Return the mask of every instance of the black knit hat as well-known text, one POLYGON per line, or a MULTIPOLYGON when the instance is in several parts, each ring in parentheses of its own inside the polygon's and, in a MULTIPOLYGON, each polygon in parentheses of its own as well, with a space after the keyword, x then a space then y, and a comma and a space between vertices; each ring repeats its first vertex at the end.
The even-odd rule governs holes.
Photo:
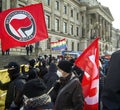
POLYGON ((65 60, 63 60, 58 63, 58 68, 59 68, 65 72, 70 73, 72 69, 72 65, 69 61, 65 60))
POLYGON ((4 66, 4 67, 8 69, 12 68, 15 69, 15 68, 20 69, 20 65, 16 62, 9 62, 8 65, 4 66))
POLYGON ((24 87, 23 92, 23 94, 27 96, 29 98, 36 97, 41 95, 45 93, 46 88, 47 88, 43 80, 39 78, 37 79, 33 79, 27 82, 24 87))
POLYGON ((34 67, 35 63, 36 63, 35 59, 31 59, 29 62, 29 65, 33 67, 34 67))
POLYGON ((6 67, 8 74, 9 72, 9 77, 11 81, 12 81, 18 77, 20 76, 20 65, 16 62, 9 62, 8 65, 4 66, 5 69, 6 67))

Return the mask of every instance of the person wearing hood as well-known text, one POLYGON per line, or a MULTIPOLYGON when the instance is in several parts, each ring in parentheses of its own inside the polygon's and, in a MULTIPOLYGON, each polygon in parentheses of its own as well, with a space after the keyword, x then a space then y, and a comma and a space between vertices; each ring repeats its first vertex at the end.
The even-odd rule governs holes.
MULTIPOLYGON (((47 87, 47 90, 50 90, 53 86, 55 82, 59 79, 59 76, 57 74, 57 67, 55 63, 53 62, 52 61, 48 69, 48 73, 44 75, 44 77, 43 78, 47 87)), ((55 96, 53 91, 52 90, 50 94, 53 104, 55 102, 56 96, 56 94, 55 96)))
MULTIPOLYGON (((58 65, 58 69, 57 74, 59 74, 59 82, 58 80, 59 85, 57 88, 57 90, 59 90, 58 93, 55 103, 55 110, 83 110, 84 100, 81 84, 78 78, 73 74, 71 70, 72 70, 72 65, 69 61, 65 60, 63 60, 59 62, 58 65), (59 89, 58 88, 59 86, 59 89)), ((57 87, 53 88, 56 89, 56 88, 57 87)))
POLYGON ((51 63, 48 69, 48 73, 44 75, 44 77, 43 78, 47 86, 47 87, 51 88, 54 82, 59 78, 57 74, 56 75, 57 71, 57 67, 55 63, 51 63))
POLYGON ((28 81, 29 80, 33 79, 38 78, 38 72, 36 68, 34 67, 36 63, 36 59, 33 59, 29 60, 29 71, 27 73, 28 77, 28 81))
POLYGON ((0 89, 3 90, 7 90, 6 98, 5 103, 5 110, 6 110, 10 109, 9 110, 13 108, 15 109, 19 109, 22 104, 22 92, 24 85, 26 82, 26 81, 22 76, 22 74, 20 74, 20 65, 18 63, 14 62, 9 62, 7 66, 4 67, 7 68, 8 73, 10 80, 10 81, 6 83, 2 83, 0 80, 0 89))
POLYGON ((119 50, 115 52, 111 55, 111 59, 110 60, 108 69, 106 79, 105 77, 105 82, 103 90, 101 96, 102 94, 102 102, 103 106, 102 110, 120 110, 120 50, 119 50))
POLYGON ((44 82, 41 78, 37 78, 35 79, 29 80, 25 85, 23 91, 24 101, 24 105, 22 109, 23 110, 53 110, 53 105, 51 101, 51 99, 49 95, 49 94, 46 93, 46 88, 47 88, 44 82))

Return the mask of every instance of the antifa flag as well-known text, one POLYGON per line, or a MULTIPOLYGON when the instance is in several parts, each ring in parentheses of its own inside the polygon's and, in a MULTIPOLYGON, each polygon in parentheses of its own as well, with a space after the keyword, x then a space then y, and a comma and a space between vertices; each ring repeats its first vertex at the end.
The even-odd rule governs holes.
POLYGON ((15 8, 9 9, 0 13, 0 34, 2 50, 4 51, 10 48, 13 48, 19 46, 23 46, 37 42, 42 40, 48 38, 48 34, 46 26, 44 14, 43 7, 42 3, 38 3, 40 4, 35 4, 27 6, 20 8, 15 8))
POLYGON ((76 59, 75 64, 77 66, 83 69, 85 73, 84 74, 82 82, 83 93, 85 98, 85 101, 84 110, 98 110, 99 96, 99 58, 98 43, 99 38, 96 38, 86 50, 85 48, 85 51, 76 59))

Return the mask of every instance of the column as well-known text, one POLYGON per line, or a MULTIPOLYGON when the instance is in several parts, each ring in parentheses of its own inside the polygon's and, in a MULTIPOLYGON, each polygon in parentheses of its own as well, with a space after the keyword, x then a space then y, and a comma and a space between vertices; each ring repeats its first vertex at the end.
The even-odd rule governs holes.
POLYGON ((52 9, 51 13, 52 11, 51 16, 51 30, 54 31, 55 31, 55 14, 54 16, 55 8, 55 2, 56 1, 52 0, 51 6, 52 5, 51 7, 52 9))
POLYGON ((102 23, 103 27, 102 30, 103 32, 102 31, 104 41, 105 39, 105 21, 106 20, 102 19, 102 23))
POLYGON ((63 32, 63 16, 62 18, 63 12, 63 1, 60 1, 60 32, 64 33, 63 32))
POLYGON ((98 18, 99 16, 96 12, 96 22, 95 26, 96 24, 95 29, 96 36, 95 36, 96 38, 99 34, 99 22, 98 18))
POLYGON ((111 40, 110 39, 111 35, 110 37, 111 32, 110 34, 111 29, 110 24, 111 23, 108 23, 108 35, 109 39, 108 37, 110 43, 111 40))
POLYGON ((90 19, 91 21, 91 15, 89 13, 88 17, 88 21, 87 26, 88 24, 87 31, 87 36, 90 41, 91 35, 91 31, 92 25, 90 19))
POLYGON ((100 37, 103 38, 102 31, 102 16, 100 16, 100 27, 99 25, 100 28, 99 29, 100 33, 100 37))
POLYGON ((83 24, 84 32, 84 37, 86 37, 88 36, 85 36, 86 34, 86 11, 83 12, 83 17, 84 19, 83 24))
POLYGON ((67 31, 69 35, 70 33, 70 24, 71 26, 70 21, 70 12, 71 8, 69 4, 67 5, 68 11, 67 9, 68 21, 68 28, 67 31))

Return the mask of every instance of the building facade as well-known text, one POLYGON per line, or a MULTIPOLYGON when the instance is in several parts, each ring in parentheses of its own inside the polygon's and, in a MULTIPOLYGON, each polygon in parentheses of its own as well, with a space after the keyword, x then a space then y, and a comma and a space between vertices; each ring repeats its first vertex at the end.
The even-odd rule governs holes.
MULTIPOLYGON (((100 51, 101 55, 105 53, 107 51, 115 51, 116 49, 115 44, 114 46, 112 42, 113 40, 111 39, 118 39, 118 34, 112 34, 117 32, 118 33, 118 31, 113 31, 116 29, 113 29, 112 24, 113 20, 114 20, 108 7, 103 6, 96 0, 12 0, 10 3, 10 0, 3 0, 2 3, 2 10, 8 9, 11 8, 24 6, 36 3, 42 2, 43 4, 45 16, 46 23, 48 31, 49 38, 45 40, 39 42, 37 46, 39 46, 41 54, 42 53, 49 53, 50 55, 51 49, 50 42, 52 42, 65 38, 67 39, 67 50, 76 51, 83 51, 98 35, 100 38, 100 51)), ((59 54, 59 51, 55 52, 57 53, 58 52, 59 54)))

